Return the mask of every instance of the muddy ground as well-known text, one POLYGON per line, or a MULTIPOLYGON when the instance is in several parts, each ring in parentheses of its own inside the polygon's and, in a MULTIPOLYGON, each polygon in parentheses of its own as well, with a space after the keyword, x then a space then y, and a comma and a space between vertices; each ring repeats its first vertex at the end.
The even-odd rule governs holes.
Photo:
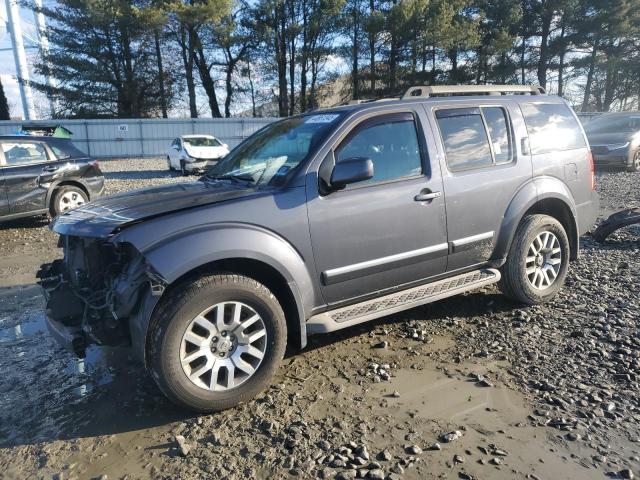
MULTIPOLYGON (((75 359, 54 344, 45 331, 42 314, 43 301, 33 275, 40 264, 60 256, 45 220, 34 219, 0 225, 0 478, 229 478, 378 478, 577 479, 630 478, 640 473, 640 226, 617 231, 604 246, 584 237, 581 261, 574 263, 565 288, 552 304, 524 309, 505 301, 493 287, 412 310, 334 334, 312 338, 304 352, 288 355, 271 387, 252 402, 216 415, 195 416, 171 406, 126 349, 90 349, 86 360, 75 359), (182 451, 175 436, 185 437, 182 451)), ((110 192, 183 180, 166 172, 164 162, 156 160, 103 161, 110 192)), ((603 214, 630 206, 640 206, 640 174, 604 171, 598 178, 603 214)))

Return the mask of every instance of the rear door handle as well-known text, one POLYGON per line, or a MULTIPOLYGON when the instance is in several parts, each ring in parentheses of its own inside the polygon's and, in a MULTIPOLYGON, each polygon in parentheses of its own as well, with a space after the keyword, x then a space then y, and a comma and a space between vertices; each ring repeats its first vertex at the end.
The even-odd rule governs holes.
POLYGON ((434 192, 428 191, 424 191, 414 197, 414 200, 418 202, 424 202, 433 200, 440 197, 442 192, 438 191, 434 192))

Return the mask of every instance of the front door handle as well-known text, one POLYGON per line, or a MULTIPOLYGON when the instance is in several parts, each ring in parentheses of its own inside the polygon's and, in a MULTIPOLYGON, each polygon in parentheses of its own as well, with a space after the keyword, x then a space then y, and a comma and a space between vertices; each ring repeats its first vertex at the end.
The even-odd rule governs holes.
POLYGON ((418 202, 426 202, 431 201, 441 196, 441 192, 437 191, 433 192, 429 190, 427 190, 423 191, 414 197, 414 200, 418 202))
POLYGON ((57 170, 57 167, 55 166, 46 166, 42 168, 43 173, 44 172, 53 172, 57 170))

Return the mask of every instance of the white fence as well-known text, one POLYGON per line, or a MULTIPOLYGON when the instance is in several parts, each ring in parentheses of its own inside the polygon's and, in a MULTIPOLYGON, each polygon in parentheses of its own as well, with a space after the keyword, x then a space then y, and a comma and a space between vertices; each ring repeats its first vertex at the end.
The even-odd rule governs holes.
POLYGON ((73 132, 72 139, 78 147, 90 155, 98 158, 121 157, 139 157, 164 156, 173 139, 181 135, 192 134, 209 134, 215 136, 232 148, 263 126, 276 120, 275 118, 230 118, 228 119, 125 119, 103 120, 57 120, 28 122, 24 121, 0 121, 0 135, 15 134, 19 132, 22 125, 54 124, 63 126, 73 132))

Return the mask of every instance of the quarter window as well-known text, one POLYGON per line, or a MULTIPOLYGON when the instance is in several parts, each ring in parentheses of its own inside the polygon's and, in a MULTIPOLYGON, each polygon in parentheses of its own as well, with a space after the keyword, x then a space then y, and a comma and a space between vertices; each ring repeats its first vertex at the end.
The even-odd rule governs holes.
POLYGON ((447 164, 450 170, 458 171, 489 166, 496 164, 510 162, 512 158, 512 143, 507 113, 502 107, 478 107, 476 108, 457 108, 436 110, 436 117, 442 137, 445 150, 447 164))
POLYGON ((505 110, 499 107, 482 107, 481 109, 487 126, 495 160, 495 163, 501 163, 510 162, 512 158, 512 153, 511 138, 509 134, 508 122, 505 110))
POLYGON ((577 122, 568 107, 563 104, 537 104, 525 103, 521 107, 529 135, 532 154, 540 154, 586 147, 584 138, 577 122))
POLYGON ((364 183, 374 183, 420 175, 422 171, 421 156, 415 121, 412 114, 392 114, 385 118, 375 118, 371 123, 367 122, 360 127, 339 147, 336 157, 336 162, 340 162, 352 157, 366 157, 372 160, 374 167, 374 174, 373 178, 364 183))
POLYGON ((7 165, 20 165, 38 163, 49 161, 47 155, 44 145, 39 143, 25 142, 3 142, 2 147, 7 165))

